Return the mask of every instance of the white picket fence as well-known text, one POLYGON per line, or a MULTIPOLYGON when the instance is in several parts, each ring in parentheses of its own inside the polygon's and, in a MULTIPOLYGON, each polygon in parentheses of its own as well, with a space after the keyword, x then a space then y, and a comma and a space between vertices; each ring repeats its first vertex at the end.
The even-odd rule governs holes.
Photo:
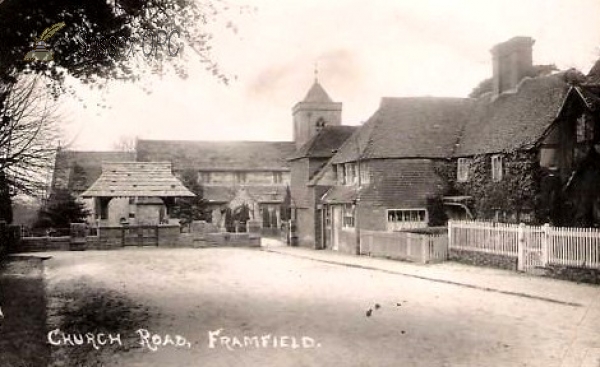
POLYGON ((385 232, 361 230, 360 234, 361 250, 361 254, 364 255, 424 263, 440 262, 447 259, 448 251, 448 238, 446 234, 432 234, 401 232, 385 232))
POLYGON ((465 221, 455 221, 451 220, 448 224, 449 249, 476 251, 508 256, 518 257, 518 269, 524 271, 544 267, 550 264, 600 269, 600 230, 588 228, 572 228, 552 227, 548 225, 540 226, 532 226, 487 222, 465 221))

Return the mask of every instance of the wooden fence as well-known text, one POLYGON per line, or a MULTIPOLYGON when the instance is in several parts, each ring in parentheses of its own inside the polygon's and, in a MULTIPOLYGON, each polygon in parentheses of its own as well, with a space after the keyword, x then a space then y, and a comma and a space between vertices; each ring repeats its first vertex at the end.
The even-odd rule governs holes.
POLYGON ((361 255, 390 258, 400 260, 405 260, 422 263, 427 263, 443 261, 447 259, 448 239, 447 234, 432 234, 401 232, 383 232, 360 230, 361 255))
POLYGON ((494 254, 518 257, 518 269, 525 271, 537 268, 542 268, 550 264, 597 269, 600 269, 600 230, 589 228, 572 228, 552 227, 547 224, 543 226, 533 226, 483 222, 465 221, 448 221, 449 249, 476 251, 494 254))

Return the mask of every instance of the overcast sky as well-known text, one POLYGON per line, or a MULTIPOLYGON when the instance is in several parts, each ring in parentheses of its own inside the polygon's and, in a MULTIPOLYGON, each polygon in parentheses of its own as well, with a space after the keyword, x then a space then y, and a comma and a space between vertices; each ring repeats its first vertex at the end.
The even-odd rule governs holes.
POLYGON ((148 95, 137 85, 113 84, 104 92, 82 90, 81 94, 87 102, 87 108, 73 100, 65 98, 62 108, 69 139, 74 140, 73 148, 85 150, 108 150, 122 136, 137 136, 148 139, 211 140, 292 140, 291 107, 304 97, 314 80, 314 64, 318 64, 318 79, 335 102, 343 102, 342 122, 353 126, 368 119, 384 96, 446 96, 465 97, 481 80, 491 76, 491 46, 515 36, 531 36, 535 41, 533 59, 536 64, 555 64, 562 69, 574 67, 586 73, 600 54, 600 1, 596 0, 335 0, 234 0, 235 3, 256 6, 256 12, 243 15, 229 14, 240 30, 237 35, 217 29, 214 46, 216 59, 227 74, 238 77, 227 87, 198 67, 198 61, 189 63, 190 77, 184 81, 174 76, 152 81, 153 91, 148 95), (103 97, 111 109, 95 108, 103 97))

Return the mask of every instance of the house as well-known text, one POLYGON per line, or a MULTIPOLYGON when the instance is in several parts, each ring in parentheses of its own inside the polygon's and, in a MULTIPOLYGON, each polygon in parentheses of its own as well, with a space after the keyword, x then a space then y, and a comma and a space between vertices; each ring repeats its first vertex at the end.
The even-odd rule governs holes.
POLYGON ((471 101, 457 98, 424 98, 383 98, 379 108, 371 118, 343 144, 328 166, 329 174, 325 173, 312 184, 323 186, 333 184, 321 198, 324 235, 321 246, 349 253, 357 253, 359 229, 386 231, 425 227, 435 222, 440 214, 436 210, 434 200, 445 191, 445 183, 435 172, 435 163, 443 160, 451 154, 459 137, 471 101))
POLYGON ((324 167, 333 156, 337 150, 350 136, 358 128, 354 126, 324 126, 309 140, 289 158, 292 173, 291 190, 293 215, 297 225, 297 237, 299 246, 312 247, 321 243, 322 230, 319 224, 321 220, 318 212, 319 200, 329 186, 313 185, 312 180, 324 167))
MULTIPOLYGON (((399 231, 443 224, 447 218, 472 218, 532 222, 564 222, 566 212, 580 224, 600 223, 598 144, 599 140, 598 113, 600 66, 596 65, 587 77, 574 71, 554 72, 552 67, 533 65, 532 51, 533 41, 530 37, 515 37, 492 48, 493 70, 489 91, 473 98, 416 97, 412 98, 383 98, 378 109, 368 121, 352 134, 319 172, 313 172, 308 185, 324 193, 315 205, 318 220, 313 231, 324 235, 315 236, 316 246, 357 254, 360 247, 360 230, 399 231)), ((299 227, 311 224, 299 219, 299 227)))
MULTIPOLYGON (((477 218, 514 222, 539 223, 551 222, 556 225, 589 226, 600 222, 600 217, 590 218, 591 208, 581 208, 582 202, 570 208, 582 190, 574 190, 583 175, 583 162, 593 162, 596 154, 594 147, 600 141, 597 106, 598 88, 588 83, 583 75, 573 70, 535 77, 531 77, 533 40, 526 37, 516 37, 495 47, 492 51, 494 59, 494 90, 478 99, 471 113, 452 158, 453 172, 448 178, 453 184, 453 193, 468 199, 477 218)), ((591 203, 599 196, 589 194, 587 203, 591 203)))

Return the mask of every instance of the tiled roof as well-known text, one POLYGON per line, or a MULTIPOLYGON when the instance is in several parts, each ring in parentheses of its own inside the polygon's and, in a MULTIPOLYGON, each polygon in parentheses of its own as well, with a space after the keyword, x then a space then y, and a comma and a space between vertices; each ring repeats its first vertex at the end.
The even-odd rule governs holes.
POLYGON ((321 201, 327 204, 349 204, 354 202, 358 196, 358 192, 355 186, 333 186, 326 192, 321 201))
POLYGON ((523 79, 516 93, 505 93, 492 100, 490 96, 482 97, 471 112, 470 117, 455 153, 456 156, 462 156, 485 153, 495 153, 532 148, 557 117, 564 100, 569 89, 569 85, 563 80, 563 73, 540 77, 523 79))
POLYGON ((385 205, 392 208, 420 208, 426 205, 427 198, 441 194, 444 189, 443 181, 436 173, 433 166, 434 162, 427 159, 377 159, 368 162, 372 172, 371 178, 372 182, 361 192, 360 200, 380 205, 385 205))
POLYGON ((351 136, 353 132, 357 130, 358 126, 326 126, 301 147, 289 158, 290 160, 304 158, 330 158, 334 155, 336 150, 351 136))
POLYGON ((121 162, 119 163, 104 163, 102 166, 102 173, 100 177, 93 185, 80 196, 84 197, 189 197, 195 195, 191 192, 172 174, 170 162, 121 162))
POLYGON ((373 116, 356 132, 350 137, 333 158, 333 163, 342 163, 356 160, 360 152, 361 158, 412 158, 417 157, 436 158, 449 156, 452 152, 474 100, 458 98, 416 97, 413 98, 383 98, 379 108, 373 116))
MULTIPOLYGON (((286 185, 252 186, 243 185, 243 187, 250 196, 259 203, 278 203, 283 202, 286 192, 286 185)), ((231 201, 236 195, 241 186, 236 187, 234 186, 218 186, 211 185, 203 187, 203 194, 204 198, 212 202, 221 203, 226 203, 231 201)))
POLYGON ((75 192, 83 192, 88 188, 99 178, 102 171, 102 163, 107 162, 122 162, 135 160, 135 153, 131 152, 102 152, 61 150, 57 152, 55 159, 55 166, 52 181, 52 190, 59 188, 67 188, 75 192))
POLYGON ((221 142, 213 141, 174 141, 152 140, 138 140, 137 151, 137 161, 171 161, 175 170, 188 169, 197 169, 250 170, 290 170, 287 160, 295 151, 295 144, 291 142, 262 142, 240 141, 221 142))

